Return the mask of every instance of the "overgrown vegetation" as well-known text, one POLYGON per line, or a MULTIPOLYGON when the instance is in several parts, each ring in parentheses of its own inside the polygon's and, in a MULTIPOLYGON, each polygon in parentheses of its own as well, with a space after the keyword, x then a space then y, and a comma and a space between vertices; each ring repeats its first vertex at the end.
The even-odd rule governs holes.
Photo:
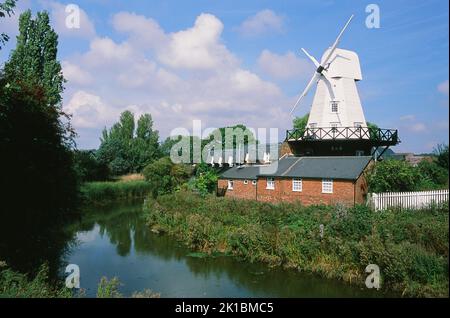
POLYGON ((422 160, 416 167, 405 161, 390 159, 385 160, 381 162, 377 162, 372 168, 368 176, 369 192, 396 192, 415 191, 439 189, 448 188, 448 180, 449 176, 448 163, 448 146, 438 146, 434 156, 429 160, 422 160))
MULTIPOLYGON (((42 265, 35 276, 31 278, 24 274, 16 272, 6 267, 5 263, 0 262, 0 298, 63 298, 84 297, 84 291, 80 290, 76 293, 61 284, 57 285, 49 281, 49 270, 47 265, 42 265)), ((124 298, 123 294, 120 293, 119 288, 121 284, 117 277, 110 279, 106 277, 102 277, 98 285, 96 296, 98 298, 124 298)), ((147 289, 141 292, 134 292, 131 297, 134 298, 159 298, 160 294, 147 289)))
POLYGON ((382 277, 382 288, 395 291, 404 296, 448 296, 448 253, 449 243, 448 206, 424 211, 388 211, 381 213, 375 213, 365 206, 359 206, 350 209, 340 206, 316 206, 306 207, 296 204, 272 204, 208 196, 204 198, 191 193, 180 192, 170 195, 161 196, 154 200, 148 200, 145 206, 149 225, 160 233, 167 233, 186 243, 189 247, 196 251, 210 254, 219 252, 236 256, 249 261, 261 261, 273 266, 281 266, 319 274, 325 277, 340 279, 355 284, 363 286, 366 275, 364 271, 367 264, 376 264, 380 266, 382 277), (324 224, 324 236, 320 238, 320 224, 324 224))
POLYGON ((152 188, 150 184, 143 180, 134 180, 130 181, 89 182, 82 185, 81 192, 84 204, 98 204, 105 205, 114 202, 132 200, 145 197, 150 192, 152 188))

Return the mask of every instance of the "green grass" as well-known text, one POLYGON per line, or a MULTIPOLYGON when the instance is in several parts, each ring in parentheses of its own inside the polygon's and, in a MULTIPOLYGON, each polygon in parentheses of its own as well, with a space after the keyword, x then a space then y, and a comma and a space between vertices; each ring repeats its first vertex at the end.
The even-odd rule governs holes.
POLYGON ((81 190, 82 197, 85 204, 108 204, 112 202, 131 200, 139 198, 144 198, 150 191, 150 185, 146 181, 140 180, 135 180, 131 181, 103 182, 90 182, 82 185, 81 190))
POLYGON ((182 192, 161 196, 154 200, 149 199, 144 208, 150 226, 175 237, 197 252, 211 254, 222 253, 235 256, 252 262, 257 261, 264 262, 272 266, 281 266, 318 274, 328 278, 340 279, 363 287, 366 276, 365 267, 369 264, 376 264, 380 267, 382 278, 382 288, 397 292, 400 295, 418 297, 448 297, 448 255, 449 247, 448 206, 424 211, 390 211, 376 213, 363 206, 348 209, 341 206, 318 206, 304 207, 298 204, 273 204, 213 197, 202 198, 194 194, 182 192), (320 238, 320 224, 324 224, 324 236, 320 238))

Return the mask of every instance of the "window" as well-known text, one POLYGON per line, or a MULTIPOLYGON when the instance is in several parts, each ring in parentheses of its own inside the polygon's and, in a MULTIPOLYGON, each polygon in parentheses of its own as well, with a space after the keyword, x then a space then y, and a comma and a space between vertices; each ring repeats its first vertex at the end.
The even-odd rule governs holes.
POLYGON ((252 185, 255 186, 257 185, 257 180, 252 180, 252 185))
POLYGON ((248 184, 248 180, 244 180, 244 185, 247 185, 248 184))
POLYGON ((275 182, 274 178, 267 178, 267 184, 266 189, 273 190, 275 189, 275 182))
POLYGON ((333 180, 331 179, 323 179, 322 182, 322 193, 333 193, 333 180))
POLYGON ((301 192, 302 190, 302 179, 298 179, 294 178, 292 181, 292 191, 295 192, 301 192))
POLYGON ((337 113, 338 111, 338 102, 336 101, 331 101, 331 110, 333 113, 337 113))
POLYGON ((354 127, 359 128, 363 127, 362 126, 362 123, 360 122, 354 122, 354 127))
POLYGON ((310 123, 310 128, 313 129, 317 127, 317 123, 310 123))
POLYGON ((356 156, 364 156, 364 151, 360 150, 357 150, 356 152, 356 156))
POLYGON ((228 190, 233 190, 234 182, 233 180, 228 180, 228 190))

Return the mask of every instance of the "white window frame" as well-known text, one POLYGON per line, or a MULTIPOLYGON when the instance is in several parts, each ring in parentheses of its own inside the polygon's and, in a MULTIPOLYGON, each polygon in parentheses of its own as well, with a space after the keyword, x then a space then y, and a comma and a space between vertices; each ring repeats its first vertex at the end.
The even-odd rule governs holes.
POLYGON ((234 181, 232 180, 228 180, 228 184, 227 189, 229 190, 233 190, 234 188, 234 181))
POLYGON ((362 128, 363 123, 361 122, 354 122, 354 127, 357 128, 362 128))
POLYGON ((257 185, 257 180, 252 180, 252 185, 255 186, 257 185))
POLYGON ((327 194, 332 194, 333 192, 333 179, 322 179, 322 193, 327 194))
POLYGON ((266 183, 266 189, 270 190, 274 190, 275 188, 275 178, 267 178, 266 183))
POLYGON ((338 113, 339 111, 339 102, 337 101, 331 101, 330 104, 331 108, 331 112, 334 113, 338 113))
POLYGON ((292 181, 292 191, 295 192, 302 192, 302 179, 300 178, 293 178, 292 181))
POLYGON ((317 123, 310 123, 309 125, 311 129, 313 129, 317 128, 317 123))
POLYGON ((356 151, 355 155, 358 156, 364 156, 364 151, 362 150, 356 150, 356 151))
POLYGON ((244 180, 244 185, 247 185, 248 184, 248 180, 244 180))

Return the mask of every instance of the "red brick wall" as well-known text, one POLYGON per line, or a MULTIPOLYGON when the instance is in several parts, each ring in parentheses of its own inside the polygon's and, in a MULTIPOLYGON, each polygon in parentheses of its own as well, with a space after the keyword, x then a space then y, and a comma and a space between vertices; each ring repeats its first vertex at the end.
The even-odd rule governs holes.
MULTIPOLYGON (((300 201, 304 206, 315 204, 335 204, 339 203, 351 206, 357 203, 361 204, 365 203, 367 192, 367 183, 364 173, 355 183, 350 180, 333 180, 333 194, 322 193, 322 179, 302 179, 302 192, 296 192, 292 191, 292 178, 282 179, 275 179, 275 190, 266 189, 266 178, 260 178, 257 182, 257 186, 252 185, 252 180, 248 180, 248 184, 244 185, 244 180, 234 180, 234 189, 226 191, 225 196, 235 198, 255 200, 266 202, 291 202, 300 201)), ((218 188, 227 188, 228 184, 228 180, 218 180, 218 188)))
POLYGON ((365 173, 363 173, 356 182, 355 187, 355 202, 358 204, 363 204, 366 202, 368 190, 368 185, 365 173))
POLYGON ((271 202, 291 202, 300 201, 303 205, 322 204, 332 204, 341 203, 350 206, 354 204, 354 198, 355 190, 353 181, 341 180, 334 180, 333 185, 333 194, 322 193, 322 179, 303 179, 302 184, 302 192, 296 192, 292 191, 292 179, 275 179, 275 190, 270 190, 266 189, 266 178, 262 178, 258 180, 258 201, 271 202))
MULTIPOLYGON (((256 186, 252 184, 252 180, 248 180, 248 184, 244 184, 244 180, 236 179, 234 182, 233 190, 226 190, 225 195, 226 197, 230 197, 244 199, 248 199, 255 200, 256 198, 256 186)), ((225 190, 228 186, 228 180, 224 180, 220 179, 219 181, 218 179, 218 188, 225 188, 225 190)))

